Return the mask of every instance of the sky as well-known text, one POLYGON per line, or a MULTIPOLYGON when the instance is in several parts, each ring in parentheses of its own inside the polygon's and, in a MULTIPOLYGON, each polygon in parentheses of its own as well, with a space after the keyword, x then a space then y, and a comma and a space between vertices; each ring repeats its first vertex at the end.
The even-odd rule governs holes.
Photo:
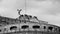
POLYGON ((3 16, 9 17, 12 18, 17 18, 19 16, 17 10, 18 9, 22 9, 21 15, 22 14, 26 14, 34 16, 37 16, 39 20, 43 20, 48 22, 48 23, 60 26, 60 9, 59 11, 60 7, 60 0, 26 0, 26 6, 25 5, 25 0, 0 0, 0 15, 3 16), (24 8, 26 7, 26 9, 24 8))

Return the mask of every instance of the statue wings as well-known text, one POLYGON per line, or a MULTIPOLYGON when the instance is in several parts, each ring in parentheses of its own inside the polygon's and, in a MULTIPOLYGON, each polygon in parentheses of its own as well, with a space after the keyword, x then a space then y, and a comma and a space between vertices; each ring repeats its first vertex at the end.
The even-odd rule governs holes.
POLYGON ((21 9, 17 9, 19 15, 21 14, 19 13, 23 10, 21 9))

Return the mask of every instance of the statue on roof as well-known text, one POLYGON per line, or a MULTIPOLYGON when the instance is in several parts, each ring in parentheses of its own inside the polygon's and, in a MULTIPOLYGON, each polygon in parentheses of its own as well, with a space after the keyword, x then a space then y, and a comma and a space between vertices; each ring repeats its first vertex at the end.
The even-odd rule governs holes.
POLYGON ((17 9, 19 15, 22 15, 19 13, 23 10, 21 9, 17 9))

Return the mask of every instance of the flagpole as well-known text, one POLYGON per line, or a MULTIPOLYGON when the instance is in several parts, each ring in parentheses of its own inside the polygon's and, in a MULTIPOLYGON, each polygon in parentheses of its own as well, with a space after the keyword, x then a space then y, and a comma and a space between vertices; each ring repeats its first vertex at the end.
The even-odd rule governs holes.
POLYGON ((25 11, 26 13, 27 6, 26 1, 28 0, 25 0, 25 11))

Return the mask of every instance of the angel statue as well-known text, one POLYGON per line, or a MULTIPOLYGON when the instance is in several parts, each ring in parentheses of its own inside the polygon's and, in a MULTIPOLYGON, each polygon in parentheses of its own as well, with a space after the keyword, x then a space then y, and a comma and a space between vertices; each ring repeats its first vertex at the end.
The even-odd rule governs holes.
POLYGON ((23 10, 21 9, 17 9, 19 15, 22 15, 19 13, 23 10))

